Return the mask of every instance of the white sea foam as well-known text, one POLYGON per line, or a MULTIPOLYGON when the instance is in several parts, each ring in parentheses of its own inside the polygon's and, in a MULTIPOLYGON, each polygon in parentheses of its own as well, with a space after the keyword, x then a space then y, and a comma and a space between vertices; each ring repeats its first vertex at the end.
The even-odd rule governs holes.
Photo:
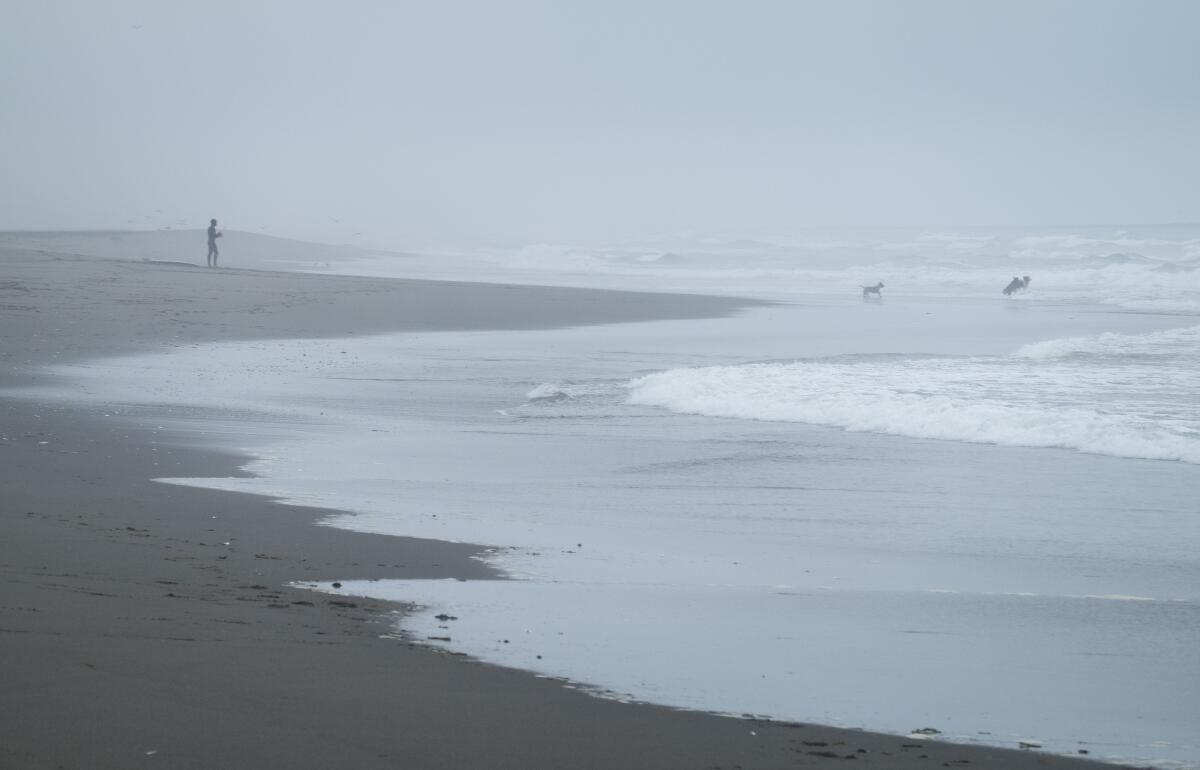
POLYGON ((531 401, 564 398, 569 396, 568 392, 560 385, 556 383, 543 383, 538 386, 527 393, 525 397, 531 401))
POLYGON ((1114 456, 1200 463, 1200 408, 1194 395, 1200 387, 1200 326, 1141 335, 1105 334, 1048 341, 1024 346, 1010 357, 863 357, 676 369, 645 376, 628 383, 630 403, 663 407, 677 412, 719 417, 806 423, 913 437, 1021 446, 1067 448, 1114 456), (1082 355, 1103 356, 1100 360, 1077 360, 1082 355))
POLYGON ((545 382, 532 389, 525 396, 530 401, 550 401, 574 399, 596 394, 602 391, 595 385, 552 382, 545 382))
POLYGON ((1015 356, 1037 360, 1051 360, 1079 356, 1186 356, 1194 358, 1200 353, 1200 325, 1137 335, 1108 332, 1097 335, 1063 338, 1027 344, 1018 349, 1015 356))

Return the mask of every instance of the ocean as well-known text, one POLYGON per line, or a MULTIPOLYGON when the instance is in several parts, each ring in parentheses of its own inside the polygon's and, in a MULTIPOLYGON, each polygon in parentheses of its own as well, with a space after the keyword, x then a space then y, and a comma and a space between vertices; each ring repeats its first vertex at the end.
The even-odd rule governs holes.
POLYGON ((930 728, 946 740, 1014 747, 1023 740, 1056 752, 1169 767, 1200 768, 1200 242, 1200 226, 1020 228, 843 228, 721 238, 678 234, 597 246, 544 244, 375 255, 351 263, 289 265, 319 272, 728 294, 773 301, 732 318, 622 324, 542 331, 405 333, 350 340, 300 340, 208 345, 63 367, 55 393, 252 455, 251 478, 162 480, 276 496, 289 503, 345 510, 326 526, 484 544, 506 581, 345 581, 312 589, 376 596, 415 604, 395 632, 492 663, 526 669, 606 697, 907 734, 930 728), (1030 287, 1009 297, 1000 292, 1013 276, 1028 275, 1030 287), (860 286, 883 282, 882 297, 863 298, 860 286))

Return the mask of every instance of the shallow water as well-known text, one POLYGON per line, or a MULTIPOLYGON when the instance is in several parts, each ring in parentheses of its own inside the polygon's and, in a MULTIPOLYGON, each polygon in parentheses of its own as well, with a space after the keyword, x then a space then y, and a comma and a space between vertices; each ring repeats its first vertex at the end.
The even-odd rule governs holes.
POLYGON ((65 398, 87 394, 112 410, 128 392, 174 409, 171 427, 252 452, 254 478, 173 481, 276 495, 289 501, 354 511, 325 523, 368 531, 476 542, 495 547, 489 558, 515 581, 348 582, 340 589, 423 604, 404 626, 413 636, 485 659, 584 683, 613 695, 683 706, 902 732, 932 726, 952 739, 1006 745, 1033 739, 1052 751, 1200 766, 1194 727, 1200 720, 1200 583, 1196 407, 1192 402, 1195 317, 1124 312, 1074 303, 888 298, 882 303, 824 295, 721 320, 620 325, 556 331, 391 335, 363 340, 264 342, 212 346, 66 368, 65 398), (194 405, 240 410, 260 427, 247 436, 244 420, 201 419, 194 405))

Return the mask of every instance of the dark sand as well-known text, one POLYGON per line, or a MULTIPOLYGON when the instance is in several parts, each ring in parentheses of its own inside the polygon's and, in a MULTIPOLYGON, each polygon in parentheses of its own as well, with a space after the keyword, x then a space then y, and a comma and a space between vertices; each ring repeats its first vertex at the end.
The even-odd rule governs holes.
MULTIPOLYGON (((398 606, 348 597, 344 600, 285 587, 293 579, 489 577, 473 546, 354 533, 311 524, 329 512, 284 506, 263 498, 151 482, 153 476, 232 476, 244 458, 194 447, 84 408, 9 398, 0 393, 0 768, 610 768, 977 767, 982 768, 1095 767, 1089 763, 1032 752, 963 746, 808 725, 770 723, 597 699, 546 680, 388 638, 398 606)), ((720 315, 750 304, 729 299, 442 283, 369 280, 115 261, 15 248, 0 237, 0 386, 38 382, 37 366, 201 341, 265 337, 339 336, 394 330, 513 328, 720 315)))

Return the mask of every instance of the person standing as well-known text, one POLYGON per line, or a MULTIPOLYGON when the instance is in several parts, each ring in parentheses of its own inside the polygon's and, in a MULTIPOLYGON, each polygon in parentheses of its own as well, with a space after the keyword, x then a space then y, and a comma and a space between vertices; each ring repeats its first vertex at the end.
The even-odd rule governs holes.
POLYGON ((223 234, 217 230, 217 219, 211 219, 208 229, 208 246, 207 265, 210 267, 216 267, 219 253, 215 239, 221 238, 223 234))

